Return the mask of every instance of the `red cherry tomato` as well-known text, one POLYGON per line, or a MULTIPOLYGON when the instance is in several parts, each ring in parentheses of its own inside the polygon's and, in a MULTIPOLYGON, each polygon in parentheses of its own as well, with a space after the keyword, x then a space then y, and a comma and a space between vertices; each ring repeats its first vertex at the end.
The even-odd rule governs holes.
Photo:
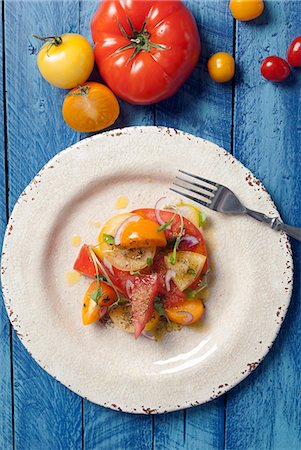
POLYGON ((290 68, 288 64, 284 59, 277 56, 270 56, 265 58, 261 66, 261 73, 263 77, 270 81, 279 82, 285 80, 289 76, 290 72, 290 68))
POLYGON ((291 43, 288 49, 287 56, 288 63, 292 66, 297 67, 301 67, 301 36, 297 36, 291 43))

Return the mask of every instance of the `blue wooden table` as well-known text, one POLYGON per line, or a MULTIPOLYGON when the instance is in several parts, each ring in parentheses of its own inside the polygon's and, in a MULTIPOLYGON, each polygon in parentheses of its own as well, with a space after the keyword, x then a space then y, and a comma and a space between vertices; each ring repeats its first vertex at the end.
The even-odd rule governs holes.
MULTIPOLYGON (((263 449, 296 450, 301 448, 301 343, 300 243, 293 243, 295 266, 294 294, 287 317, 272 349, 258 369, 232 391, 212 402, 195 408, 159 416, 137 416, 112 411, 95 405, 77 396, 45 373, 28 354, 11 328, 3 303, 0 306, 0 449, 36 450, 79 449, 123 450, 240 449, 263 449)), ((279 85, 266 82, 259 74, 260 60, 272 53, 283 57, 291 40, 301 33, 301 2, 293 0, 267 1, 264 15, 250 23, 235 22, 232 17, 226 0, 191 0, 186 2, 196 18, 203 44, 201 57, 197 68, 178 94, 169 100, 151 107, 139 107, 120 102, 122 112, 114 127, 137 125, 165 125, 175 127, 213 141, 231 152, 259 177, 271 193, 285 221, 301 227, 301 70, 293 70, 290 80, 279 85), (217 51, 228 51, 234 55, 237 63, 237 73, 234 84, 219 85, 210 81, 205 64, 209 55, 217 51)), ((41 35, 79 32, 90 38, 89 22, 98 4, 96 0, 48 1, 5 0, 2 4, 1 79, 0 93, 1 139, 0 167, 1 229, 2 236, 7 219, 20 193, 39 169, 56 153, 85 136, 70 130, 61 118, 61 105, 65 93, 47 84, 41 77, 36 67, 36 57, 39 45, 32 37, 32 32, 41 35)))

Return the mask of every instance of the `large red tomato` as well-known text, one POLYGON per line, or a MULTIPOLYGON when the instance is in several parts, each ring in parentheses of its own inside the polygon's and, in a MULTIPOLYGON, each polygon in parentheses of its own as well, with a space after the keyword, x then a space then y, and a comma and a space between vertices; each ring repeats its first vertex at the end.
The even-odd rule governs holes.
POLYGON ((95 46, 95 59, 102 77, 110 87, 118 96, 131 103, 140 104, 149 104, 157 102, 169 97, 174 94, 188 77, 197 63, 200 52, 200 39, 195 21, 191 13, 181 0, 103 0, 91 22, 92 35, 95 46))

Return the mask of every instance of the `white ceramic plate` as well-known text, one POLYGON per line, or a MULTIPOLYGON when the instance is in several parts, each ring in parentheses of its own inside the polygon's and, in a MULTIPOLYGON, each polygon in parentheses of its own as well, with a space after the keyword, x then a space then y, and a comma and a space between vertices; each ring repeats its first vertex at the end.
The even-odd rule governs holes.
POLYGON ((250 218, 226 216, 206 210, 211 225, 205 235, 211 250, 215 278, 206 307, 206 317, 199 332, 188 328, 166 335, 162 342, 152 342, 142 337, 138 340, 114 327, 97 324, 84 328, 81 323, 81 307, 83 294, 89 282, 84 279, 72 287, 67 286, 64 278, 65 272, 71 269, 78 250, 71 246, 70 239, 75 232, 86 242, 95 242, 99 231, 90 224, 97 219, 103 222, 115 213, 115 201, 119 194, 128 196, 130 201, 127 210, 140 207, 153 207, 158 198, 166 194, 171 201, 179 199, 168 191, 179 167, 229 186, 247 206, 273 216, 278 213, 269 195, 258 180, 240 163, 224 150, 209 142, 175 130, 155 127, 135 127, 104 133, 82 141, 59 154, 43 168, 21 195, 14 209, 7 228, 2 259, 2 279, 5 302, 11 321, 20 339, 37 362, 49 373, 76 393, 96 403, 115 409, 136 413, 161 413, 203 403, 219 396, 245 378, 260 362, 274 341, 289 304, 292 285, 292 260, 290 246, 286 235, 274 231, 250 218))

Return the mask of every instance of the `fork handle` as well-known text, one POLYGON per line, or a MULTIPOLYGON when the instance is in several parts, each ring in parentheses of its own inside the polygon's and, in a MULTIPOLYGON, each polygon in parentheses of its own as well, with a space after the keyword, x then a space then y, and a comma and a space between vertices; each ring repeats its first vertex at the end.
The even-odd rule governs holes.
POLYGON ((273 229, 277 231, 281 230, 288 234, 290 236, 299 241, 301 241, 301 228, 299 228, 285 224, 278 218, 276 217, 273 218, 269 217, 262 213, 255 211, 247 209, 246 210, 246 214, 261 222, 263 222, 269 225, 273 229))

